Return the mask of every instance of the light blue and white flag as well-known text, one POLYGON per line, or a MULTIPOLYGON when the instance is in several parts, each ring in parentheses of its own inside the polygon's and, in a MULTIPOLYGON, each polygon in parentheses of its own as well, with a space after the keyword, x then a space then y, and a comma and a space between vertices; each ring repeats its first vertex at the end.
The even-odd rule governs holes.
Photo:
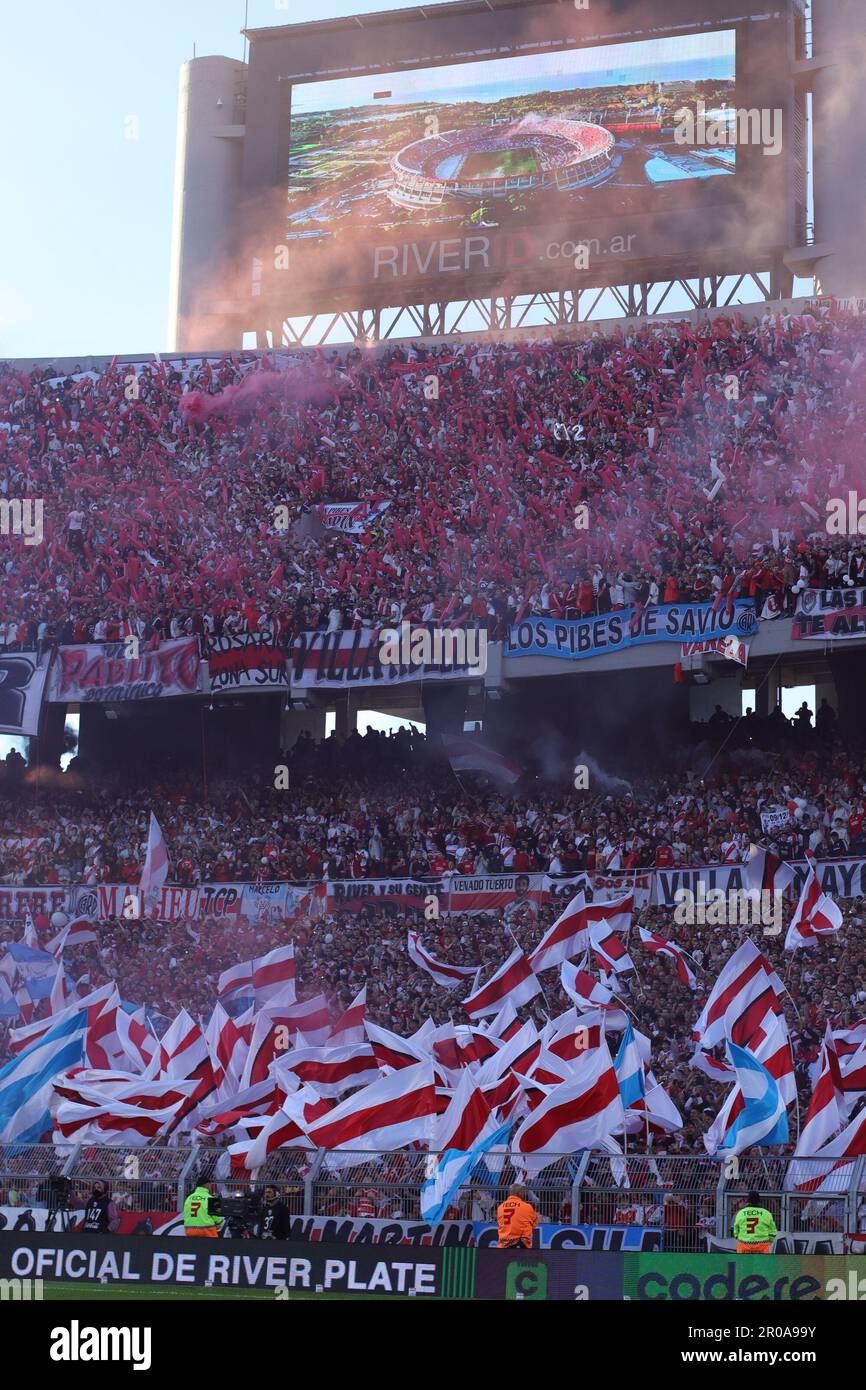
POLYGON ((49 1030, 0 1070, 0 1142, 38 1142, 44 1133, 53 1126, 49 1106, 54 1097, 52 1082, 55 1077, 72 1067, 81 1064, 84 1058, 84 1043, 88 1015, 86 1009, 72 1014, 49 1030))
POLYGON ((479 1141, 468 1151, 450 1149, 441 1154, 435 1169, 430 1178, 422 1185, 420 1193, 420 1207, 422 1219, 434 1225, 441 1220, 456 1192, 467 1182, 479 1160, 495 1146, 506 1143, 512 1122, 507 1122, 479 1141))
POLYGON ((723 1141, 716 1152, 720 1155, 736 1155, 753 1146, 765 1146, 787 1143, 789 1135, 786 1106, 776 1080, 751 1052, 734 1044, 728 1038, 727 1045, 730 1060, 736 1071, 737 1083, 742 1092, 744 1103, 736 1118, 725 1134, 723 1141))
POLYGON ((628 1108, 644 1097, 645 1093, 644 1068, 634 1033, 633 1025, 630 1020, 624 1033, 614 1061, 614 1066, 624 1109, 628 1108))

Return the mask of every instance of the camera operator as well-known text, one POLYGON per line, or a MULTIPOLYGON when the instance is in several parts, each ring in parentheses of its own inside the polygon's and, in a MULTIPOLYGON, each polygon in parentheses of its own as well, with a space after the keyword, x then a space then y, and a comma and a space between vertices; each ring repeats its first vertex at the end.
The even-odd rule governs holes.
POLYGON ((278 1189, 270 1184, 264 1190, 262 1203, 259 1209, 256 1230, 257 1237, 261 1239, 288 1239, 290 1235, 290 1216, 288 1208, 281 1199, 278 1189))
POLYGON ((219 1214, 220 1200, 212 1195, 210 1187, 207 1183, 200 1183, 185 1200, 183 1210, 183 1220, 186 1237, 200 1237, 216 1238, 224 1222, 223 1216, 219 1214))
POLYGON ((116 1233, 120 1224, 120 1215, 104 1181, 95 1181, 89 1196, 83 1197, 70 1196, 69 1207, 78 1210, 84 1209, 84 1218, 81 1225, 77 1228, 78 1232, 95 1234, 116 1233))

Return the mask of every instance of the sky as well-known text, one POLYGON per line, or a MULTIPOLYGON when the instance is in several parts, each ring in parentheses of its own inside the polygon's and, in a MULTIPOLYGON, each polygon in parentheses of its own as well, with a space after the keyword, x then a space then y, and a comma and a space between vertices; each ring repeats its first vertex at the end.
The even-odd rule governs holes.
MULTIPOLYGON (((0 81, 3 103, 0 143, 4 214, 0 219, 0 357, 149 352, 166 348, 171 224, 179 69, 194 54, 243 58, 244 0, 150 0, 145 4, 111 0, 45 0, 40 5, 3 6, 0 81)), ((405 0, 247 0, 250 28, 410 7, 405 0)))
MULTIPOLYGON (((539 54, 434 67, 419 72, 407 69, 389 76, 390 96, 376 101, 377 106, 399 105, 410 99, 430 97, 443 102, 464 99, 468 89, 475 93, 510 88, 518 92, 554 91, 576 86, 597 86, 703 77, 710 71, 733 78, 735 70, 735 30, 721 30, 713 33, 589 47, 577 55, 573 51, 539 54)), ((371 102, 374 91, 383 85, 380 77, 361 76, 333 81, 299 84, 293 89, 292 112, 338 110, 371 102)))

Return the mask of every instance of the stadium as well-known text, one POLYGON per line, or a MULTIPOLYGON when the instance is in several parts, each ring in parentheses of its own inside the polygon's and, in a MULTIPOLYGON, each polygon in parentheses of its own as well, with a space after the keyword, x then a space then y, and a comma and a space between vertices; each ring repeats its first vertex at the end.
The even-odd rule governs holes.
MULTIPOLYGON (((680 1366, 703 1327, 731 1337, 729 1360, 744 1360, 753 1321, 803 1328, 799 1359, 846 1350, 822 1304, 862 1298, 866 1282, 866 554, 859 501, 866 493, 866 266, 859 231, 860 81, 854 0, 791 0, 756 18, 731 0, 665 1, 665 32, 630 0, 582 12, 547 0, 460 1, 246 29, 242 58, 193 56, 181 69, 173 211, 154 180, 148 237, 173 224, 171 259, 143 258, 135 287, 118 261, 116 295, 86 287, 89 310, 0 327, 0 1299, 66 1304, 77 1319, 54 1359, 75 1359, 81 1334, 125 1318, 112 1304, 137 1299, 163 1365, 176 1356, 158 1305, 196 1300, 202 1326, 223 1301, 591 1301, 665 1342, 657 1362, 680 1366), (647 125, 660 88, 709 95, 733 81, 745 109, 780 111, 780 155, 744 143, 727 179, 683 179, 659 211, 646 180, 622 203, 581 210, 589 265, 535 253, 575 233, 552 193, 608 183, 615 136, 594 122, 532 116, 539 88, 589 73, 596 88, 627 89, 647 125), (401 208, 533 192, 535 220, 514 234, 488 227, 383 248, 412 253, 418 276, 383 286, 371 272, 367 192, 385 170, 401 208), (307 99, 305 139, 343 166, 357 197, 350 256, 318 242, 284 252, 286 171, 296 90, 320 81, 328 95, 307 99), (413 140, 429 101, 480 93, 515 115, 413 140), (394 123, 387 161, 368 135, 374 120, 394 123), (168 342, 151 310, 168 285, 168 342), (319 113, 340 110, 345 144, 319 113)), ((115 281, 93 216, 70 252, 115 281)), ((248 1363, 252 1335, 240 1316, 231 1333, 248 1363)), ((94 134, 93 176, 109 176, 94 134)))
POLYGON ((394 181, 387 194, 394 203, 407 207, 435 206, 448 196, 476 201, 507 196, 513 193, 549 189, 571 191, 603 180, 610 166, 615 138, 609 131, 588 122, 527 116, 517 121, 459 131, 447 131, 404 147, 390 162, 394 181))

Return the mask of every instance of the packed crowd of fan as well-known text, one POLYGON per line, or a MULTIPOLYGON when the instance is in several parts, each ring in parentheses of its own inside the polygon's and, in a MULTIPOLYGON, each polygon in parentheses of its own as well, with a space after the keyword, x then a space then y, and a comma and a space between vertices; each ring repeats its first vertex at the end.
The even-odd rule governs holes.
MULTIPOLYGON (((175 880, 207 878, 221 855, 225 877, 351 877, 362 873, 439 879, 452 864, 458 874, 543 871, 556 894, 558 877, 587 870, 744 862, 750 841, 761 837, 760 810, 786 805, 791 823, 771 842, 784 858, 800 857, 807 847, 819 857, 865 852, 866 768, 862 755, 837 743, 764 761, 760 768, 719 767, 702 782, 671 778, 601 793, 547 791, 518 795, 456 784, 403 770, 399 783, 371 774, 335 791, 315 782, 281 793, 216 789, 206 804, 179 788, 109 794, 105 788, 52 792, 49 803, 29 784, 18 789, 14 819, 21 845, 4 847, 4 882, 20 880, 23 855, 30 854, 29 882, 50 883, 58 867, 92 881, 136 880, 151 806, 162 819, 175 880)), ((458 1015, 461 991, 445 991, 414 966, 406 954, 406 931, 414 927, 434 956, 454 964, 481 965, 486 978, 517 942, 531 948, 565 904, 560 895, 495 912, 448 915, 447 887, 436 891, 441 915, 431 922, 417 909, 388 911, 379 903, 365 904, 353 914, 331 911, 330 903, 293 921, 265 924, 239 916, 177 922, 111 920, 98 926, 98 942, 70 948, 63 963, 84 991, 114 978, 125 1001, 150 1008, 158 1029, 182 1007, 205 1020, 213 1007, 220 971, 291 940, 296 944, 299 997, 325 993, 336 1016, 367 982, 367 1017, 407 1036, 431 1016, 438 1024, 458 1015)), ((747 928, 677 925, 670 910, 644 905, 637 910, 629 947, 639 969, 624 985, 626 1002, 653 1043, 653 1068, 683 1113, 686 1129, 664 1142, 689 1149, 718 1108, 718 1087, 689 1066, 689 1033, 704 994, 747 928), (646 953, 636 938, 640 924, 680 943, 694 960, 700 991, 679 984, 671 962, 646 953)), ((783 954, 784 936, 750 932, 784 977, 801 1092, 808 1091, 807 1068, 815 1061, 826 1021, 844 1027, 866 1013, 866 950, 861 901, 842 900, 846 920, 840 934, 808 951, 783 954)), ((539 1020, 568 1006, 555 970, 542 974, 545 994, 528 1009, 539 1020)), ((0 945, 21 937, 22 921, 7 919, 0 930, 0 945)), ((0 1059, 7 1052, 6 1021, 0 1034, 0 1059)))
MULTIPOLYGON (((135 883, 142 869, 150 811, 157 816, 167 842, 174 883, 190 887, 202 882, 289 881, 300 884, 321 880, 373 878, 439 879, 443 876, 542 871, 556 876, 586 870, 694 867, 745 861, 750 842, 763 838, 761 811, 787 808, 790 822, 775 833, 780 854, 793 859, 808 849, 824 859, 866 853, 866 761, 860 748, 843 742, 825 723, 817 732, 794 741, 788 751, 765 755, 747 748, 706 759, 701 769, 625 781, 593 763, 587 791, 526 776, 516 788, 500 790, 473 776, 459 780, 423 734, 407 730, 390 737, 373 732, 318 743, 302 738, 289 757, 290 787, 276 791, 271 768, 258 779, 211 781, 205 798, 198 778, 141 785, 80 776, 72 767, 43 785, 36 773, 0 781, 0 882, 25 885, 135 883)), ((731 722, 717 711, 717 732, 726 737, 731 722)))
POLYGON ((826 502, 861 480, 866 330, 858 319, 771 316, 753 326, 735 316, 704 325, 652 324, 605 338, 599 330, 583 342, 409 346, 181 365, 162 363, 60 377, 50 367, 27 372, 0 364, 0 485, 5 498, 43 499, 43 541, 5 535, 8 558, 0 571, 0 649, 135 635, 148 640, 193 633, 268 629, 286 643, 296 631, 404 618, 485 623, 497 637, 509 622, 531 612, 577 616, 633 603, 752 595, 767 617, 793 603, 802 587, 864 582, 866 555, 857 538, 827 536, 826 502), (367 530, 355 535, 299 524, 320 502, 388 502, 367 530))

